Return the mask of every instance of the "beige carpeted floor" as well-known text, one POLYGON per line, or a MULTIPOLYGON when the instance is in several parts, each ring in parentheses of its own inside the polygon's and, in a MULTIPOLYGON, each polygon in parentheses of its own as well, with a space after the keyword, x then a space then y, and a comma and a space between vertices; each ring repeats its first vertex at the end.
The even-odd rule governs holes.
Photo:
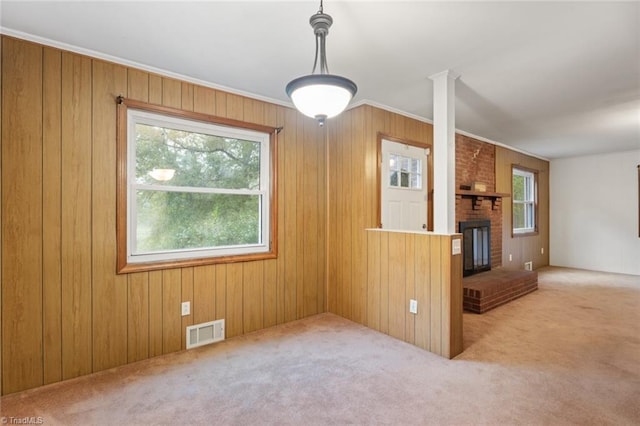
POLYGON ((464 314, 465 351, 454 360, 447 360, 331 314, 322 314, 209 346, 156 358, 85 377, 1 398, 4 419, 41 416, 45 424, 305 424, 434 424, 439 425, 586 424, 640 425, 640 277, 554 268, 540 270, 540 290, 482 315, 464 314))

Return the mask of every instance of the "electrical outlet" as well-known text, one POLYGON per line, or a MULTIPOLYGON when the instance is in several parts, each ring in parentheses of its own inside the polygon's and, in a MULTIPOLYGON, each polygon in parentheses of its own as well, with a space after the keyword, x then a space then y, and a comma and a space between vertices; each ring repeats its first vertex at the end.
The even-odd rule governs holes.
POLYGON ((184 302, 183 301, 181 307, 182 311, 182 316, 185 316, 190 315, 190 302, 188 301, 184 302))
POLYGON ((512 254, 509 254, 509 260, 511 263, 512 259, 512 254))
POLYGON ((417 314, 417 300, 413 299, 410 299, 409 310, 410 313, 417 314))
POLYGON ((542 246, 541 250, 541 254, 544 254, 544 249, 542 246))

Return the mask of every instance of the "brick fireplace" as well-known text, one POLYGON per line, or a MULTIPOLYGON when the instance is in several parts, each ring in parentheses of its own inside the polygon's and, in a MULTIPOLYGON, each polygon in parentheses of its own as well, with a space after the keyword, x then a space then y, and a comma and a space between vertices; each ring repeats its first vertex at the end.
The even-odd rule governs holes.
POLYGON ((490 220, 491 262, 491 267, 498 267, 502 265, 502 223, 501 198, 487 196, 474 196, 468 191, 459 191, 462 186, 471 187, 474 181, 486 184, 486 194, 495 193, 495 146, 460 134, 456 134, 456 222, 458 232, 460 222, 490 220))

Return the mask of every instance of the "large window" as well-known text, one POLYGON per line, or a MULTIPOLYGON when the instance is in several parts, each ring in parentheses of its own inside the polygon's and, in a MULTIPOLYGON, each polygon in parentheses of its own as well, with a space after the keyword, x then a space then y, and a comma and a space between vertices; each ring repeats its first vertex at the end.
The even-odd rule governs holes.
POLYGON ((221 119, 124 100, 120 106, 119 121, 126 120, 126 126, 119 122, 119 138, 126 138, 126 143, 119 141, 119 154, 127 158, 119 158, 119 164, 126 173, 119 173, 118 271, 123 272, 163 267, 265 258, 275 254, 272 238, 275 222, 272 217, 272 160, 275 154, 271 141, 272 129, 226 121, 220 126, 221 119))
POLYGON ((537 172, 513 166, 512 171, 512 225, 514 234, 525 234, 537 232, 537 172))

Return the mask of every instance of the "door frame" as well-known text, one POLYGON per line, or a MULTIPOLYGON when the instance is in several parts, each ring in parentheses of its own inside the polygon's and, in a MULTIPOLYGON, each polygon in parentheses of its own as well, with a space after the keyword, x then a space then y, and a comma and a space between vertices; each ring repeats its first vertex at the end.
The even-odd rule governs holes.
POLYGON ((429 149, 430 153, 427 158, 427 231, 433 231, 433 150, 432 145, 428 143, 409 140, 396 137, 380 132, 377 132, 377 165, 376 172, 377 184, 376 202, 377 200, 376 226, 382 229, 381 216, 381 200, 382 154, 382 143, 383 139, 388 141, 420 148, 429 149))

